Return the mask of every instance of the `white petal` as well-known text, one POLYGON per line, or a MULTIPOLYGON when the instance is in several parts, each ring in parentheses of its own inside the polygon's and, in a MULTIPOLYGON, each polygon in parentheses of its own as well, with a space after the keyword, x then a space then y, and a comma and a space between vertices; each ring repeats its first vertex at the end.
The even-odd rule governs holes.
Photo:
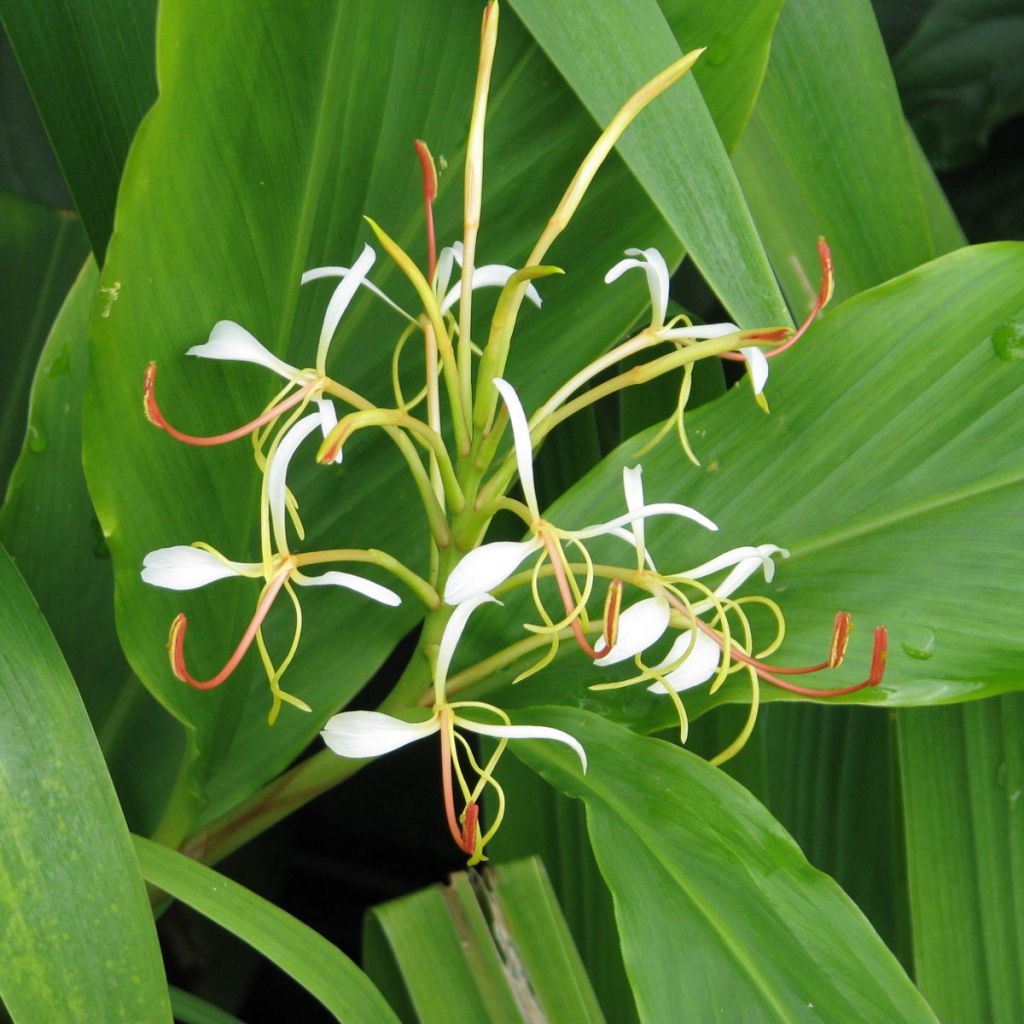
MULTIPOLYGON (((619 617, 617 641, 608 652, 594 661, 595 665, 604 666, 618 663, 628 659, 645 650, 661 638, 669 624, 670 608, 668 601, 659 595, 639 601, 623 611, 619 617)), ((607 640, 603 636, 596 647, 601 650, 607 647, 607 640)))
POLYGON ((305 577, 297 581, 306 586, 325 585, 333 585, 343 587, 357 592, 380 603, 394 607, 401 604, 401 599, 398 594, 386 587, 360 576, 340 571, 332 570, 317 576, 305 577))
MULTIPOLYGON (((336 266, 324 266, 306 271, 302 276, 300 283, 304 284, 310 281, 330 277, 345 277, 352 272, 352 268, 336 266)), ((369 290, 406 319, 415 323, 415 318, 394 301, 368 279, 364 277, 360 282, 361 286, 369 290)))
POLYGON ((646 275, 652 308, 652 324, 657 327, 664 323, 669 295, 669 276, 667 266, 660 252, 652 248, 644 250, 632 248, 626 250, 627 255, 638 258, 621 260, 610 269, 605 276, 605 283, 610 283, 614 281, 629 269, 638 268, 643 269, 646 275))
POLYGON ((585 774, 588 766, 584 748, 576 739, 564 731, 544 726, 487 725, 469 721, 459 716, 457 723, 460 728, 483 735, 500 738, 515 739, 544 739, 558 741, 571 747, 579 757, 585 774))
POLYGON ((531 512, 536 519, 540 517, 534 482, 532 459, 532 442, 525 412, 514 388, 506 381, 495 377, 493 382, 503 399, 508 410, 513 436, 518 471, 526 502, 531 512))
POLYGON ((754 394, 762 393, 769 374, 769 366, 767 358, 763 350, 755 346, 741 348, 739 352, 744 356, 752 382, 754 394))
POLYGON ((192 546, 179 545, 150 551, 144 558, 141 579, 148 584, 172 590, 186 590, 198 588, 220 579, 244 574, 248 571, 261 568, 258 564, 231 563, 223 561, 207 550, 192 546))
MULTIPOLYGON (((746 582, 759 568, 763 569, 765 579, 769 582, 774 578, 774 562, 770 554, 778 553, 787 558, 789 552, 771 545, 763 545, 756 549, 757 554, 740 560, 726 577, 714 590, 715 596, 721 600, 727 598, 746 582)), ((712 606, 713 602, 703 601, 694 605, 694 611, 699 613, 712 606)))
MULTIPOLYGON (((631 468, 623 467, 623 485, 628 512, 633 513, 644 506, 644 496, 642 480, 642 465, 631 468)), ((645 534, 643 517, 638 517, 632 521, 632 529, 635 547, 641 562, 646 558, 645 534)))
POLYGON ((443 295, 448 291, 453 269, 453 263, 457 263, 461 268, 463 260, 463 246, 461 242, 457 241, 450 246, 443 247, 439 255, 435 275, 434 291, 438 295, 443 295))
POLYGON ((500 604, 497 599, 488 594, 479 594, 455 606, 444 630, 440 641, 437 659, 435 685, 438 692, 443 694, 450 664, 469 617, 481 604, 490 602, 500 604))
POLYGON ((682 328, 673 328, 660 335, 666 339, 690 338, 704 340, 722 337, 739 332, 740 328, 736 324, 729 322, 699 325, 682 328))
MULTIPOLYGON (((515 271, 513 267, 502 265, 487 265, 475 269, 472 278, 471 286, 473 290, 485 287, 504 287, 515 271)), ((447 312, 459 300, 461 291, 461 281, 453 286, 444 297, 440 307, 442 313, 447 312)), ((543 304, 538 291, 534 285, 529 284, 526 290, 526 296, 539 308, 543 304)))
POLYGON ((280 441, 270 460, 267 472, 267 492, 271 521, 274 529, 277 546, 282 551, 287 549, 285 526, 286 479, 288 466, 299 445, 314 431, 320 427, 321 422, 320 413, 314 413, 300 419, 288 431, 280 441))
POLYGON ((300 374, 299 370, 280 359, 263 346, 250 332, 233 321, 223 320, 215 324, 206 343, 188 348, 187 354, 203 358, 223 360, 249 362, 264 366, 288 380, 292 380, 300 374))
MULTIPOLYGON (((689 650, 692 639, 693 630, 685 630, 677 637, 666 657, 656 668, 662 669, 674 663, 688 651, 684 661, 675 669, 664 676, 665 680, 672 689, 678 692, 700 685, 712 677, 719 667, 721 651, 717 644, 703 632, 698 632, 692 650, 689 650)), ((647 687, 650 692, 667 693, 665 686, 659 682, 647 687)))
POLYGON ((328 304, 321 330, 318 344, 316 365, 320 373, 324 372, 328 350, 340 320, 375 260, 375 253, 371 246, 366 245, 349 272, 336 288, 328 304))
MULTIPOLYGON (((322 435, 326 439, 338 422, 336 411, 332 401, 325 399, 317 399, 316 402, 320 418, 320 423, 322 435)), ((343 450, 339 447, 338 451, 333 460, 334 463, 339 464, 343 461, 343 450)))
POLYGON ((340 756, 354 758, 366 758, 385 754, 431 734, 439 731, 439 722, 436 716, 422 722, 407 722, 379 712, 369 711, 351 711, 338 714, 329 719, 320 734, 329 748, 340 756))
POLYGON ((519 542, 498 541, 485 544, 468 552, 455 567, 449 577, 445 586, 444 599, 447 604, 457 605, 494 589, 511 576, 526 558, 542 546, 538 540, 519 542))
POLYGON ((709 519, 691 507, 676 503, 653 503, 633 510, 608 522, 583 529, 575 532, 576 537, 583 539, 613 533, 616 529, 632 522, 639 518, 645 518, 656 515, 672 515, 692 520, 712 531, 716 531, 718 527, 709 519))
POLYGON ((770 556, 777 553, 781 553, 783 557, 788 557, 788 552, 772 543, 758 546, 742 546, 727 551, 691 569, 675 574, 692 579, 700 579, 713 574, 723 569, 733 566, 746 559, 753 558, 760 558, 766 562, 766 577, 770 581, 774 573, 774 565, 770 556))

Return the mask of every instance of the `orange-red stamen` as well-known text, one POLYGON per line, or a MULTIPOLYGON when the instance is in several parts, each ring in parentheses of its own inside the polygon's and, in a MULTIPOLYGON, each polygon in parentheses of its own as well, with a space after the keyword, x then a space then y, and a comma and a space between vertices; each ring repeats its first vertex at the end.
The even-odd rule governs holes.
POLYGON ((479 816, 479 804, 472 802, 466 806, 462 835, 462 844, 464 851, 471 855, 475 852, 477 840, 477 828, 479 816))
POLYGON ((604 633, 609 649, 617 643, 619 621, 623 588, 623 582, 619 579, 615 579, 610 582, 606 598, 604 616, 604 633))
MULTIPOLYGON (((572 593, 564 568, 561 555, 561 550, 556 541, 545 532, 542 538, 547 549, 555 578, 563 603, 566 613, 571 614, 576 607, 576 602, 572 593)), ((602 652, 597 651, 585 637, 578 615, 573 617, 570 625, 578 645, 591 659, 596 659, 602 656, 602 652)))
POLYGON ((427 242, 428 268, 427 279, 432 281, 436 265, 436 241, 432 205, 437 193, 437 174, 432 156, 426 143, 421 140, 415 140, 414 144, 421 167, 422 174, 425 212, 425 226, 427 242))
MULTIPOLYGON (((474 852, 476 839, 476 822, 478 810, 473 816, 472 844, 467 844, 463 831, 460 827, 455 809, 451 759, 452 755, 451 746, 446 718, 442 714, 440 734, 442 783, 446 820, 452 839, 460 849, 471 856, 474 852)), ((469 804, 466 811, 466 822, 468 827, 470 819, 470 808, 475 808, 476 804, 469 804)))
POLYGON ((196 436, 185 434, 169 424, 159 407, 155 395, 156 363, 149 363, 144 380, 144 409, 147 419, 156 426, 164 430, 177 440, 195 446, 212 446, 227 443, 239 439, 252 433, 267 423, 271 422, 306 398, 316 388, 316 383, 307 384, 273 407, 267 410, 254 420, 234 430, 222 434, 209 436, 196 436))
POLYGON ((235 650, 224 666, 216 675, 205 681, 198 680, 190 674, 185 664, 183 648, 187 625, 187 618, 183 613, 178 615, 172 623, 169 639, 169 651, 172 669, 178 679, 199 690, 210 690, 222 684, 235 670, 255 638, 277 595, 289 576, 289 569, 282 569, 265 589, 250 623, 235 650))

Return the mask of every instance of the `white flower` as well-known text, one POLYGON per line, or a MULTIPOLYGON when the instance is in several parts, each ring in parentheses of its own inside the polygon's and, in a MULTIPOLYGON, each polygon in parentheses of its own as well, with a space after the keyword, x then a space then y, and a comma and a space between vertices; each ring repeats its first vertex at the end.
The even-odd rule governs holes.
POLYGON ((495 379, 494 383, 508 410, 519 477, 530 518, 531 537, 521 542, 502 541, 486 543, 467 553, 454 568, 446 583, 444 599, 448 604, 457 604, 493 590, 511 576, 530 555, 561 539, 579 542, 599 536, 615 534, 628 524, 641 524, 644 519, 657 515, 672 515, 690 519, 710 530, 717 530, 716 525, 696 510, 677 503, 638 504, 630 507, 627 513, 606 522, 572 531, 556 528, 542 519, 535 488, 532 459, 532 441, 525 412, 514 388, 505 380, 495 379))
MULTIPOLYGON (((665 683, 677 692, 700 685, 710 679, 718 670, 721 657, 721 649, 710 636, 699 630, 695 633, 688 629, 679 633, 667 655, 654 669, 665 683)), ((667 693, 666 688, 662 681, 648 686, 648 690, 655 693, 667 693)))

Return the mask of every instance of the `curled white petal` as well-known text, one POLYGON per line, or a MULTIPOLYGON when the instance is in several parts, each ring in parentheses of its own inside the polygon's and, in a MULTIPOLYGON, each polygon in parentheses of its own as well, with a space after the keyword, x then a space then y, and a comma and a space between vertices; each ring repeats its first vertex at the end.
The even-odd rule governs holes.
MULTIPOLYGON (((302 285, 314 280, 330 277, 345 277, 351 273, 353 268, 337 266, 323 266, 325 267, 312 268, 303 274, 301 280, 302 285)), ((403 317, 411 322, 416 323, 415 318, 393 300, 365 276, 359 283, 363 287, 370 291, 403 317)))
POLYGON ((543 545, 538 539, 520 542, 498 541, 485 544, 467 553, 454 568, 445 585, 444 599, 447 604, 460 604, 479 595, 488 593, 510 577, 525 559, 543 545))
MULTIPOLYGON (((316 403, 318 410, 322 435, 326 439, 338 422, 336 410, 332 401, 325 399, 317 399, 316 403)), ((343 461, 343 451, 340 446, 332 461, 338 465, 343 461)))
POLYGON ((731 549, 691 569, 676 574, 691 579, 700 579, 737 564, 747 559, 761 559, 765 564, 765 578, 770 582, 774 575, 774 563, 771 556, 778 553, 784 558, 788 557, 788 551, 773 544, 764 544, 756 546, 743 546, 731 549))
MULTIPOLYGON (((642 478, 642 465, 634 467, 623 467, 623 486, 628 512, 633 513, 644 506, 644 496, 642 478)), ((632 532, 637 553, 642 565, 646 555, 645 533, 643 517, 637 517, 632 522, 632 532)))
POLYGON ((714 324, 706 324, 680 328, 673 328, 664 332, 660 336, 668 340, 687 338, 702 340, 709 340, 737 333, 741 330, 736 324, 729 322, 714 324))
MULTIPOLYGON (((660 594, 635 603, 620 613, 617 640, 610 650, 594 661, 594 665, 603 666, 619 663, 640 653, 658 641, 668 627, 671 610, 668 601, 660 594)), ((599 650, 607 648, 607 639, 603 636, 596 646, 599 650)))
POLYGON ((172 590, 188 590, 198 588, 223 578, 248 574, 261 568, 259 564, 236 563, 221 559, 206 549, 185 545, 177 545, 150 551, 144 558, 141 579, 148 584, 172 590))
POLYGON ((265 367, 288 380, 294 379, 300 375, 300 370, 283 361, 267 349, 249 331, 233 321, 223 320, 215 324, 206 343, 189 348, 186 354, 203 358, 254 363, 265 367))
POLYGON ((341 712, 328 720, 321 732, 322 737, 329 748, 338 755, 351 758, 364 758, 382 755, 439 731, 440 725, 436 716, 422 722, 407 722, 379 712, 369 711, 341 712))
POLYGON ((499 725, 483 724, 468 720, 460 716, 457 721, 458 726, 464 730, 492 737, 511 739, 543 739, 557 741, 569 746, 576 752, 580 760, 585 774, 588 767, 586 754, 582 745, 573 737, 564 731, 545 726, 513 725, 499 725))
POLYGON ((370 245, 365 245, 362 252, 348 273, 336 288, 328 304, 321 329, 318 346, 316 365, 319 372, 324 374, 328 350, 340 320, 376 258, 376 254, 370 245))
MULTIPOLYGON (((700 685, 712 677, 719 667, 721 652, 717 644, 703 632, 697 632, 694 642, 692 630, 684 630, 676 639, 664 660, 658 665, 657 670, 666 668, 685 655, 685 659, 678 667, 664 675, 665 682, 674 690, 678 692, 700 685)), ((649 692, 666 693, 666 687, 658 681, 648 687, 649 692)))
MULTIPOLYGON (((774 576, 775 566, 770 554, 779 553, 784 557, 788 557, 788 552, 773 545, 762 545, 755 555, 741 559, 721 583, 713 591, 716 598, 722 600, 730 596, 744 584, 758 569, 762 569, 766 581, 770 582, 774 576)), ((706 600, 693 605, 693 611, 698 614, 712 607, 714 602, 706 600)))
POLYGON ((304 576, 298 580, 303 586, 328 585, 340 586, 352 590, 380 603, 394 607, 401 604, 401 599, 398 594, 386 587, 375 582, 360 576, 336 570, 332 570, 317 576, 304 576))
POLYGON ((645 518, 657 515, 671 515, 689 519, 715 532, 718 528, 716 524, 698 511, 688 506, 676 503, 655 503, 642 506, 605 523, 585 528, 576 532, 577 537, 583 539, 614 533, 618 528, 631 523, 640 518, 645 518))
POLYGON ((508 410, 513 437, 518 471, 526 502, 535 519, 540 517, 534 482, 532 458, 532 442, 527 419, 523 407, 515 390, 508 382, 496 377, 493 382, 500 394, 508 410))
POLYGON ((755 395, 762 393, 769 374, 769 364, 765 353, 759 348, 755 346, 750 346, 739 349, 745 359, 755 395))
POLYGON ((605 283, 611 283, 628 270, 638 268, 645 272, 652 305, 652 324, 659 328, 665 320, 669 295, 669 275, 667 266, 662 255, 657 249, 651 248, 644 250, 632 248, 625 251, 628 257, 636 257, 619 261, 605 275, 605 283))
POLYGON ((451 662, 470 615, 483 603, 502 603, 489 594, 479 594, 455 606, 445 627, 439 645, 436 668, 435 685, 439 693, 443 694, 451 662))
POLYGON ((270 458, 267 474, 267 493, 271 520, 277 545, 280 550, 287 550, 287 541, 285 527, 286 481, 288 466, 299 445, 314 431, 320 427, 321 421, 320 412, 300 418, 285 434, 270 458))
MULTIPOLYGON (((473 290, 485 287, 504 287, 515 271, 513 267, 495 264, 483 266, 475 269, 472 276, 471 286, 473 290)), ((445 295, 440 307, 442 313, 447 312, 459 299, 461 291, 461 283, 456 283, 445 295)), ((538 309, 543 304, 539 293, 534 285, 529 284, 526 290, 526 296, 538 309)))
POLYGON ((453 270, 453 264, 457 263, 461 269, 463 261, 463 243, 457 240, 450 246, 443 247, 439 254, 435 276, 435 294, 440 295, 447 293, 453 270))

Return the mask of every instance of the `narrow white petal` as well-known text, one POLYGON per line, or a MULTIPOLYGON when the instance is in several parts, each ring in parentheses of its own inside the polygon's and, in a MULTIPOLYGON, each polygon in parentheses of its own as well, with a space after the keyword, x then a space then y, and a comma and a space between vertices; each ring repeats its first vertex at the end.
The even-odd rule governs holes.
MULTIPOLYGON (((487 265, 474 269, 471 286, 473 290, 485 287, 504 287, 515 271, 513 267, 502 265, 487 265)), ((440 307, 443 314, 453 307, 455 303, 459 301, 461 290, 461 282, 454 285, 445 295, 440 307)), ((542 300, 535 286, 531 284, 526 288, 526 296, 539 308, 542 304, 542 300)))
POLYGON ((375 253, 371 246, 366 245, 349 272, 336 288, 328 304, 321 330, 318 344, 316 365, 320 373, 324 372, 328 350, 340 320, 376 258, 375 253))
POLYGON ((482 594, 488 593, 506 580, 531 553, 539 549, 541 542, 534 540, 519 542, 498 541, 485 544, 468 552, 455 567, 446 582, 444 599, 447 604, 457 605, 482 594))
POLYGON ((278 548, 285 551, 287 547, 285 525, 286 481, 288 466, 299 445, 314 431, 320 427, 321 422, 320 413, 313 413, 302 418, 293 425, 280 441, 270 460, 267 472, 267 492, 271 519, 278 548))
POLYGON ((769 374, 769 363, 763 350, 755 346, 741 348, 739 351, 744 357, 750 374, 754 393, 758 395, 762 393, 769 374))
MULTIPOLYGON (((658 595, 635 603, 620 613, 617 640, 608 652, 594 661, 594 665, 603 666, 619 663, 641 653, 661 638, 669 624, 670 608, 668 601, 662 596, 658 595)), ((596 646, 598 650, 607 648, 607 639, 603 636, 596 646)))
MULTIPOLYGON (((628 512, 633 513, 644 506, 644 496, 642 478, 642 465, 630 468, 623 467, 623 486, 628 512)), ((643 516, 632 520, 632 529, 635 547, 641 562, 646 558, 645 532, 643 516)))
POLYGON ((533 516, 539 520, 540 515, 534 483, 532 459, 532 442, 525 412, 514 388, 505 380, 495 378, 493 382, 501 395, 508 410, 513 436, 518 471, 526 502, 533 516))
POLYGON ((757 554, 740 560, 723 581, 715 588, 714 593, 720 600, 728 597, 743 585, 759 568, 763 570, 766 581, 770 582, 774 577, 774 562, 770 555, 774 553, 779 553, 784 557, 788 557, 788 552, 773 545, 763 545, 756 549, 757 554))
POLYGON ((380 603, 394 607, 401 604, 401 599, 398 594, 386 587, 360 576, 340 571, 332 570, 318 576, 304 577, 299 581, 303 586, 332 585, 343 587, 357 592, 380 603))
MULTIPOLYGON (((697 632, 695 643, 692 639, 693 630, 684 630, 676 639, 667 656, 656 668, 663 669, 672 664, 689 651, 684 660, 678 667, 664 676, 665 680, 672 689, 678 692, 700 685, 712 677, 719 667, 721 652, 717 644, 703 632, 697 632), (693 650, 689 650, 691 642, 694 642, 693 650)), ((665 686, 659 682, 647 687, 650 692, 667 693, 665 686)))
POLYGON ((436 295, 443 295, 448 292, 453 270, 453 264, 457 262, 460 267, 462 266, 463 254, 463 247, 461 242, 454 242, 452 246, 443 247, 439 254, 435 276, 434 290, 436 295))
MULTIPOLYGON (((303 274, 301 280, 302 285, 314 280, 330 277, 345 277, 352 272, 352 268, 336 266, 326 266, 310 269, 303 274)), ((368 278, 364 277, 360 282, 361 286, 369 290, 402 316, 411 322, 416 323, 415 318, 394 301, 378 287, 371 282, 368 278)))
POLYGON ((631 269, 644 266, 643 262, 637 259, 630 258, 621 260, 612 267, 606 274, 604 280, 606 284, 614 282, 627 271, 631 269))
MULTIPOLYGON (((338 422, 336 411, 332 401, 325 399, 317 399, 316 402, 320 418, 320 423, 322 436, 326 439, 338 422)), ((338 451, 333 460, 334 463, 339 464, 343 461, 343 449, 339 447, 338 451)))
POLYGON ((636 258, 622 260, 610 269, 605 276, 605 283, 611 283, 629 269, 638 268, 643 269, 646 277, 652 308, 652 324, 657 327, 663 324, 666 316, 669 293, 669 275, 667 266, 660 252, 652 248, 644 250, 632 248, 626 250, 627 256, 636 258))
POLYGON ((739 332, 740 328, 736 324, 729 322, 699 325, 682 328, 674 328, 662 333, 661 337, 668 339, 689 338, 704 340, 722 337, 739 332))
POLYGON ((365 758, 378 756, 390 752, 440 730, 439 722, 436 716, 422 722, 407 722, 379 712, 369 711, 351 711, 338 714, 329 719, 320 734, 329 748, 338 755, 351 758, 365 758))
POLYGON ((774 565, 770 556, 777 553, 781 553, 783 557, 788 557, 788 552, 772 543, 756 546, 743 546, 731 549, 691 569, 675 574, 692 579, 700 579, 732 566, 746 559, 753 558, 760 558, 766 562, 766 576, 769 571, 774 575, 774 565), (767 569, 770 564, 771 570, 767 569))
POLYGON ((558 741, 571 747, 577 753, 585 774, 588 767, 585 749, 576 739, 566 732, 549 727, 539 726, 494 725, 482 724, 459 717, 457 721, 459 728, 480 734, 498 738, 514 739, 544 739, 558 741))
POLYGON ((299 370, 277 357, 258 341, 252 334, 240 325, 232 321, 222 320, 215 324, 206 343, 189 348, 186 354, 203 358, 254 363, 265 367, 291 381, 300 374, 299 370))
POLYGON ((148 584, 172 590, 188 590, 198 588, 220 579, 245 574, 249 571, 260 568, 258 564, 235 563, 223 561, 207 550, 187 545, 178 545, 150 551, 144 558, 141 579, 148 584))
POLYGON ((488 594, 479 594, 455 606, 444 630, 440 641, 437 659, 435 686, 439 693, 443 693, 450 665, 459 641, 471 614, 483 603, 502 603, 488 594))
POLYGON ((645 518, 657 515, 672 515, 692 520, 714 532, 719 528, 709 519, 691 507, 676 503, 653 503, 631 511, 610 521, 577 531, 575 535, 582 539, 614 533, 616 529, 632 522, 639 518, 645 518))

